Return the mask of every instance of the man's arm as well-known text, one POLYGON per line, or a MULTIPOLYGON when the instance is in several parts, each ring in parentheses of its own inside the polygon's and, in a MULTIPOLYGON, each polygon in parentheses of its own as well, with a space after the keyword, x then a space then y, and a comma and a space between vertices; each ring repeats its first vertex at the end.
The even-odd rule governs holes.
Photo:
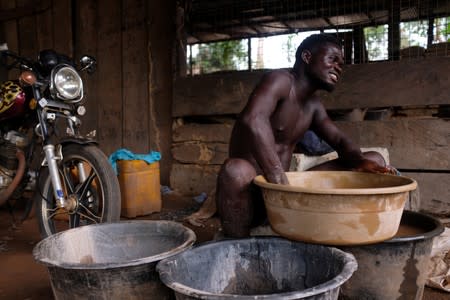
POLYGON ((288 73, 281 71, 275 71, 265 75, 250 96, 249 101, 241 116, 241 122, 246 132, 250 142, 252 154, 268 181, 274 183, 289 184, 276 149, 274 133, 270 123, 270 119, 276 108, 279 101, 288 97, 291 87, 291 79, 288 73))
POLYGON ((338 154, 340 163, 347 168, 358 171, 363 171, 385 173, 390 171, 386 167, 378 165, 376 162, 365 159, 361 151, 359 146, 355 143, 337 127, 329 117, 325 109, 319 100, 317 101, 312 123, 312 129, 334 149, 335 149, 338 154))

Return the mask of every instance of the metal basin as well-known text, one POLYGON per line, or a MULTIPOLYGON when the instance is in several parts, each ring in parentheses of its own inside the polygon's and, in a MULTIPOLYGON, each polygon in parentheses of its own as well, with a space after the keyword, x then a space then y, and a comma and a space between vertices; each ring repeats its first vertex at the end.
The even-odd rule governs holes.
POLYGON ((154 221, 140 220, 138 221, 125 221, 117 223, 105 223, 85 226, 64 231, 48 237, 37 244, 33 250, 34 259, 47 266, 55 299, 147 299, 150 295, 156 299, 173 299, 173 292, 162 284, 155 269, 159 261, 181 252, 191 247, 196 239, 194 232, 181 224, 170 221, 154 221))
POLYGON ((394 299, 405 299, 418 300, 422 299, 428 274, 433 244, 433 239, 444 231, 444 226, 439 220, 427 214, 404 210, 401 220, 399 230, 393 238, 376 244, 357 246, 342 246, 341 250, 352 253, 358 261, 359 268, 347 282, 342 286, 339 299, 352 300, 360 300, 363 294, 365 299, 377 300, 394 299))
POLYGON ((305 171, 303 172, 286 172, 290 185, 284 185, 268 183, 263 176, 258 176, 254 179, 254 183, 261 187, 270 224, 273 230, 282 236, 295 240, 330 245, 358 245, 376 243, 393 237, 397 232, 406 200, 410 191, 416 189, 417 185, 416 181, 408 177, 380 174, 345 171, 305 171))
POLYGON ((159 262, 157 267, 161 280, 169 287, 174 290, 177 300, 190 299, 203 299, 214 300, 227 299, 242 300, 265 299, 290 300, 297 299, 320 300, 337 300, 341 285, 350 278, 357 267, 357 263, 353 255, 335 248, 292 241, 278 237, 258 237, 205 243, 159 262))

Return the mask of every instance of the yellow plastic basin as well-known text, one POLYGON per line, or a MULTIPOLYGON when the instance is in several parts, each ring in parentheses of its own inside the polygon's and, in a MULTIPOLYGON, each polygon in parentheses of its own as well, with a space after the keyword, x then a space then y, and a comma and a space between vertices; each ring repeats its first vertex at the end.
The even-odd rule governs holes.
POLYGON ((286 172, 290 185, 268 183, 263 176, 257 176, 254 181, 262 190, 269 221, 273 230, 282 236, 291 239, 300 241, 331 245, 352 245, 376 243, 392 238, 396 233, 400 224, 402 213, 409 191, 416 189, 418 183, 410 178, 401 176, 345 171, 305 171, 301 172, 286 172))

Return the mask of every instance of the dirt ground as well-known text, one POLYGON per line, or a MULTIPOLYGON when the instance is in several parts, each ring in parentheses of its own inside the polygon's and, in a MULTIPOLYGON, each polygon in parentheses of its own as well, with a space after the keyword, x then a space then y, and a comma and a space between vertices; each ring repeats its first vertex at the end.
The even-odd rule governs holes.
MULTIPOLYGON (((32 254, 33 247, 40 241, 36 218, 33 216, 20 223, 19 221, 23 214, 23 209, 17 204, 12 215, 6 206, 0 207, 0 299, 12 299, 28 300, 53 299, 49 276, 45 266, 39 264, 33 259, 32 254)), ((172 220, 180 222, 194 230, 197 236, 197 243, 201 243, 213 239, 214 235, 220 230, 219 220, 215 217, 210 219, 205 222, 204 227, 193 226, 183 221, 184 217, 197 210, 199 205, 189 197, 171 196, 166 196, 163 200, 163 208, 161 212, 142 217, 136 219, 161 219, 172 220)), ((450 294, 427 288, 426 287, 423 300, 446 300, 450 299, 450 294)))

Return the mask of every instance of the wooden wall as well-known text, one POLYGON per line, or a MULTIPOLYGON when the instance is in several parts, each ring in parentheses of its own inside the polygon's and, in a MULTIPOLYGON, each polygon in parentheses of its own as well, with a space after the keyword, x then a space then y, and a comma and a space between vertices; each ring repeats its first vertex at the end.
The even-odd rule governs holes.
MULTIPOLYGON (((137 153, 144 153, 153 150, 162 152, 161 182, 183 193, 196 194, 213 191, 218 169, 227 156, 229 139, 234 117, 243 107, 251 90, 264 71, 214 74, 190 78, 178 78, 172 90, 172 82, 175 72, 173 61, 177 37, 175 28, 175 1, 113 0, 40 0, 0 0, 0 42, 6 41, 11 49, 29 57, 35 57, 40 49, 52 48, 77 58, 84 54, 96 56, 98 63, 98 71, 91 76, 84 75, 87 92, 87 114, 84 120, 84 132, 96 129, 101 148, 108 154, 120 148, 127 148, 137 153)), ((364 147, 385 147, 389 150, 392 164, 418 180, 423 198, 423 209, 450 214, 449 136, 450 128, 447 119, 419 111, 436 111, 450 103, 449 57, 426 57, 394 62, 348 66, 341 82, 333 94, 324 94, 324 105, 331 110, 349 110, 357 108, 400 107, 404 116, 377 121, 339 121, 338 125, 364 147)), ((7 76, 14 78, 18 73, 10 72, 7 76)))
MULTIPOLYGON (((330 112, 355 111, 375 111, 379 108, 389 108, 393 113, 377 120, 368 120, 336 121, 337 125, 363 147, 384 147, 388 149, 391 164, 401 170, 403 174, 418 180, 422 203, 421 210, 443 215, 450 215, 450 125, 448 112, 442 116, 439 112, 448 108, 450 103, 450 78, 447 73, 450 68, 450 57, 427 57, 400 61, 346 66, 342 80, 332 94, 322 94, 324 105, 330 112)), ((177 119, 177 125, 174 129, 172 151, 175 162, 171 174, 171 185, 184 193, 195 194, 214 191, 218 168, 228 154, 228 143, 235 115, 242 110, 252 89, 264 71, 214 74, 178 79, 175 84, 173 114, 177 119)))
MULTIPOLYGON (((151 1, 139 0, 79 0, 75 1, 69 0, 0 0, 0 42, 6 41, 10 49, 28 57, 35 58, 41 49, 52 48, 77 59, 83 54, 93 55, 98 61, 97 71, 92 75, 83 75, 86 87, 87 111, 83 125, 83 131, 87 132, 96 129, 101 148, 108 155, 120 148, 126 148, 136 153, 147 153, 151 151, 158 151, 162 153, 161 170, 161 182, 167 185, 172 161, 170 152, 171 140, 172 66, 172 55, 175 37, 174 15, 175 11, 175 1, 155 0, 151 1)), ((17 75, 10 72, 9 77, 13 78, 17 75)))

